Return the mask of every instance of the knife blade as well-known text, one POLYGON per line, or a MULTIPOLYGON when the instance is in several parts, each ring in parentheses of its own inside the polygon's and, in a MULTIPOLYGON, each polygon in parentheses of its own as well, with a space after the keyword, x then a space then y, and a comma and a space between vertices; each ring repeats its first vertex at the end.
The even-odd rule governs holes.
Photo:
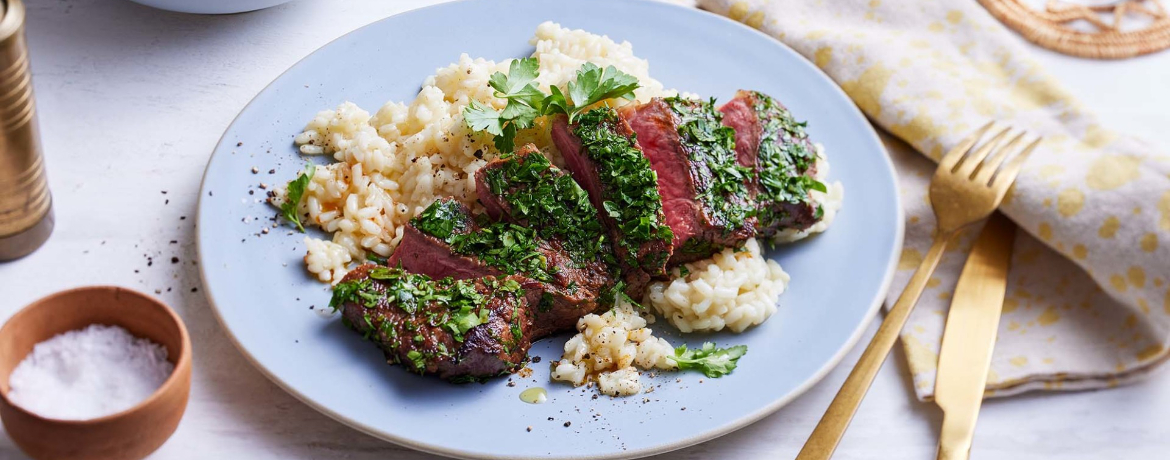
POLYGON ((1015 233, 1015 224, 1001 214, 995 213, 988 220, 976 241, 957 282, 944 331, 938 362, 935 391, 935 400, 944 413, 937 460, 964 460, 968 458, 976 422, 982 401, 1006 291, 1007 279, 1015 233))

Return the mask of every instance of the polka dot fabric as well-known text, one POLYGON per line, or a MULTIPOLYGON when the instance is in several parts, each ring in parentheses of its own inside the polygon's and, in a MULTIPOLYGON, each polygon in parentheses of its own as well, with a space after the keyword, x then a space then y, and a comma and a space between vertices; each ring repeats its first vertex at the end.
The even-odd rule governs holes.
MULTIPOLYGON (((796 49, 832 77, 879 127, 887 131, 886 143, 898 169, 907 221, 905 248, 888 300, 893 303, 928 248, 935 223, 927 192, 935 161, 967 134, 992 119, 1046 137, 1025 166, 1001 209, 1020 226, 1015 244, 1007 296, 987 388, 988 396, 1009 395, 1031 390, 1070 390, 1112 387, 1138 378, 1166 359, 1170 338, 1170 154, 1104 127, 1027 55, 1023 40, 1000 24, 975 2, 915 2, 911 5, 887 0, 849 0, 793 2, 758 0, 699 0, 699 6, 757 28, 796 49)), ((918 397, 926 401, 932 397, 939 346, 950 298, 977 229, 972 229, 944 257, 901 337, 918 397)))

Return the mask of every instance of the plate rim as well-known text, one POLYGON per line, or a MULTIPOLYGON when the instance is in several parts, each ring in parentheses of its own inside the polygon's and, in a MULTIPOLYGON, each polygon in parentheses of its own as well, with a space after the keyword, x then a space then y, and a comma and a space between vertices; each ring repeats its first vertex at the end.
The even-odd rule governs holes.
MULTIPOLYGON (((657 446, 592 456, 558 455, 536 457, 518 456, 486 455, 440 445, 425 443, 387 433, 336 412, 297 391, 274 374, 247 350, 224 320, 207 281, 207 265, 204 261, 200 220, 206 186, 212 163, 231 129, 260 96, 305 60, 326 48, 358 31, 402 15, 430 9, 457 7, 477 0, 458 0, 411 9, 381 18, 351 30, 323 44, 296 61, 257 92, 239 111, 226 128, 213 148, 201 179, 196 206, 196 251, 199 262, 199 273, 205 297, 217 322, 232 344, 255 369, 288 394, 317 411, 340 423, 378 439, 419 451, 451 458, 466 458, 498 460, 563 459, 601 460, 639 458, 670 452, 693 446, 723 436, 752 424, 774 413, 804 394, 837 367, 848 353, 855 347, 878 313, 891 286, 904 242, 905 216, 901 198, 896 192, 893 201, 895 216, 894 240, 881 284, 862 320, 843 344, 816 372, 787 394, 734 421, 686 438, 657 446)), ((664 8, 685 10, 690 14, 708 15, 714 19, 761 35, 774 45, 793 53, 808 68, 830 83, 833 90, 837 92, 868 129, 864 131, 884 155, 882 159, 891 178, 897 183, 897 173, 889 153, 873 125, 856 104, 833 79, 804 56, 781 41, 745 24, 705 10, 652 0, 636 0, 646 4, 654 4, 664 8)))

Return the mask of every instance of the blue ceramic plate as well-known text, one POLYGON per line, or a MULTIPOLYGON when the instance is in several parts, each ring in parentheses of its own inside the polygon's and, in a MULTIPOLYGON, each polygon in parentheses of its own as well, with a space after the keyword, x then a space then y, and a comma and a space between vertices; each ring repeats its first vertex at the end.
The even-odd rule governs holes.
MULTIPOLYGON (((299 62, 259 94, 227 129, 206 170, 198 211, 198 245, 206 291, 223 325, 243 353, 267 376, 304 402, 338 420, 388 441, 443 455, 486 458, 605 458, 641 456, 677 449, 725 434, 774 412, 815 383, 842 358, 875 313, 888 286, 902 242, 902 218, 892 166, 874 131, 851 101, 833 82, 797 53, 753 29, 712 14, 654 2, 578 0, 564 1, 479 0, 444 4, 387 18, 341 37, 299 62), (464 53, 499 60, 530 55, 528 41, 538 24, 547 19, 633 43, 637 55, 650 61, 652 75, 669 87, 726 100, 740 87, 772 93, 808 124, 811 137, 825 145, 832 164, 832 177, 846 186, 845 207, 828 233, 769 253, 792 275, 791 289, 782 296, 779 312, 765 324, 740 335, 718 334, 685 337, 692 346, 711 339, 722 345, 747 344, 750 350, 732 375, 699 383, 700 373, 668 373, 649 381, 655 392, 627 398, 591 397, 595 392, 550 383, 548 363, 559 356, 565 335, 539 341, 531 353, 542 358, 530 378, 498 379, 487 384, 453 385, 386 365, 381 352, 332 318, 316 313, 327 304, 330 293, 302 269, 302 235, 289 235, 287 226, 262 235, 275 211, 262 202, 258 182, 276 183, 294 177, 306 161, 297 154, 291 139, 317 111, 350 100, 372 112, 388 100, 412 100, 424 78, 464 53), (518 393, 534 385, 549 388, 549 402, 538 405, 522 403, 518 393)), ((655 328, 676 344, 684 340, 662 323, 655 328)))

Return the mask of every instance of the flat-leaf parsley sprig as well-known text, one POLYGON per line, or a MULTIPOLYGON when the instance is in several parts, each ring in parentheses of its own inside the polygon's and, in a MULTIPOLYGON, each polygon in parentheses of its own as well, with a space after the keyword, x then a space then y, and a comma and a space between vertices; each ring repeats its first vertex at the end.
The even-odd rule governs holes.
POLYGON ((718 378, 731 372, 736 368, 738 359, 747 353, 747 345, 740 345, 727 348, 717 348, 713 342, 705 342, 701 348, 689 350, 685 344, 676 347, 674 356, 667 355, 667 359, 675 362, 680 370, 694 369, 711 378, 718 378))
POLYGON ((517 130, 531 127, 534 121, 543 112, 545 94, 536 87, 535 79, 539 74, 539 64, 536 58, 525 58, 511 61, 507 77, 502 72, 496 72, 489 78, 489 86, 495 90, 494 96, 507 100, 507 104, 501 112, 473 99, 463 112, 465 122, 474 131, 486 131, 494 136, 494 144, 500 152, 511 152, 514 147, 514 138, 517 130))
POLYGON ((591 63, 586 62, 577 72, 575 80, 568 83, 569 101, 556 85, 551 88, 552 94, 545 100, 546 114, 562 113, 567 115, 569 123, 575 122, 577 117, 590 106, 606 99, 620 98, 630 100, 634 98, 634 90, 640 87, 637 78, 619 71, 613 65, 602 69, 591 63))
POLYGON ((524 58, 511 61, 507 75, 497 71, 490 77, 488 85, 495 90, 493 96, 507 100, 505 108, 501 111, 473 99, 463 111, 464 121, 472 131, 486 131, 493 136, 493 143, 499 152, 508 153, 514 151, 516 134, 519 129, 531 128, 538 117, 556 114, 565 114, 571 123, 588 107, 601 101, 615 98, 634 99, 633 91, 639 87, 638 79, 622 72, 611 65, 603 69, 591 63, 585 63, 578 70, 574 81, 569 82, 567 95, 554 85, 551 89, 552 95, 546 94, 539 89, 535 80, 539 75, 539 61, 535 58, 524 58))
POLYGON ((305 231, 300 219, 298 212, 298 206, 302 198, 307 186, 312 179, 316 169, 313 164, 307 164, 305 171, 300 174, 297 178, 289 182, 286 189, 286 194, 284 202, 280 206, 281 215, 287 220, 293 223, 302 234, 305 231))

